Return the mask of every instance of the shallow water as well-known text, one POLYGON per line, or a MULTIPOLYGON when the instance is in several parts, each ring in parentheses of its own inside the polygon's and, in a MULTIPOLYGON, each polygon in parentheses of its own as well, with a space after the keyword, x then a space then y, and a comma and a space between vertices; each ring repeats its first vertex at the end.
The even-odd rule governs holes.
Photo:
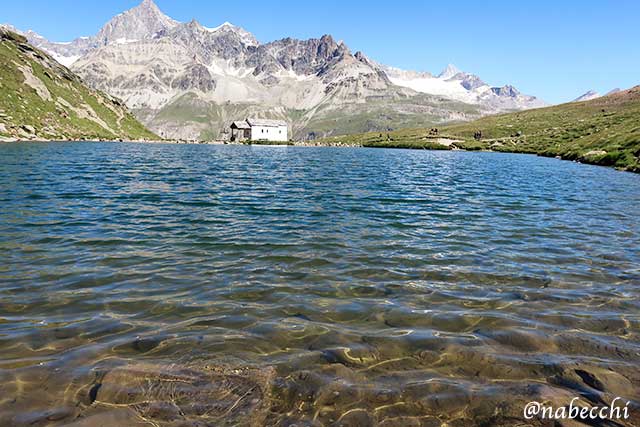
POLYGON ((640 379, 640 175, 526 155, 400 150, 89 143, 0 144, 0 425, 172 425, 423 425, 428 426, 539 425, 522 419, 523 404, 534 399, 565 404, 576 395, 588 404, 609 403, 615 395, 631 401, 631 423, 637 423, 640 379))

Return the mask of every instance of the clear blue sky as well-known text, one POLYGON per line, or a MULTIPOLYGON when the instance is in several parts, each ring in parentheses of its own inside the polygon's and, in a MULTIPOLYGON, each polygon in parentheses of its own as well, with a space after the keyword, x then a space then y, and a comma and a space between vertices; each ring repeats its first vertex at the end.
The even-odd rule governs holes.
MULTIPOLYGON (((338 40, 344 40, 353 52, 360 50, 377 61, 402 68, 438 72, 449 63, 476 74, 492 85, 512 84, 524 92, 554 103, 570 100, 591 89, 604 93, 615 87, 627 88, 640 83, 640 0, 594 1, 546 0, 514 1, 412 1, 406 0, 368 1, 327 0, 313 1, 253 1, 155 0, 159 7, 168 15, 182 22, 195 18, 207 27, 229 21, 250 31, 263 43, 285 37, 307 38, 330 34, 338 40)), ((21 0, 3 2, 0 11, 0 22, 10 23, 21 29, 32 29, 55 41, 66 41, 80 36, 94 34, 112 16, 138 4, 140 0, 79 1, 69 0, 21 0)))

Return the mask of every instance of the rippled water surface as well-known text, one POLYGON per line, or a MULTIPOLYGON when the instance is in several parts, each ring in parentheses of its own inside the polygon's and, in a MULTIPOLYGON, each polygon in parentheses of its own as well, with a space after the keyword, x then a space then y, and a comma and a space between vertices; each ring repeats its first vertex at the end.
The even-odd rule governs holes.
POLYGON ((536 399, 562 404, 575 395, 588 404, 608 403, 616 395, 632 400, 631 411, 637 422, 640 379, 640 176, 607 169, 524 155, 393 150, 88 143, 0 144, 0 425, 147 426, 287 425, 420 426, 522 425, 523 404, 536 399))

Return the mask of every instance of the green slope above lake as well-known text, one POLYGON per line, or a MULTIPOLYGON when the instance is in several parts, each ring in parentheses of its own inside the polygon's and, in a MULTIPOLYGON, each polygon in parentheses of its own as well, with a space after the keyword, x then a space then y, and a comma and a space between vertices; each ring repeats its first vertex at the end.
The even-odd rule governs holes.
POLYGON ((640 172, 640 85, 630 89, 585 102, 569 103, 550 107, 485 117, 472 122, 453 125, 436 129, 407 129, 381 133, 376 132, 335 137, 319 140, 318 144, 340 144, 376 147, 484 150, 536 154, 600 165, 610 166, 629 171, 640 172))
POLYGON ((26 38, 0 27, 0 140, 22 139, 27 140, 114 140, 119 139, 134 140, 159 138, 140 124, 120 101, 105 94, 88 88, 78 77, 48 55, 27 43, 26 38))

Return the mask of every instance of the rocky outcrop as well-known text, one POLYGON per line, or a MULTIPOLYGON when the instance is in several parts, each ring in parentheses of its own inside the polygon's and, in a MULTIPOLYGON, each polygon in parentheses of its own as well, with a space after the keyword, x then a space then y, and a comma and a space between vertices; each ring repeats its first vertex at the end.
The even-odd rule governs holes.
POLYGON ((498 96, 505 97, 509 97, 514 98, 521 94, 520 93, 517 89, 512 86, 508 85, 501 87, 497 87, 491 88, 491 91, 498 96))
POLYGON ((475 89, 481 88, 487 85, 486 83, 481 80, 478 76, 472 74, 464 73, 458 73, 450 80, 458 81, 461 86, 470 91, 477 90, 475 89))
POLYGON ((182 91, 195 90, 206 93, 214 90, 216 86, 215 82, 207 68, 199 64, 192 64, 181 74, 171 82, 172 89, 178 89, 182 91))

